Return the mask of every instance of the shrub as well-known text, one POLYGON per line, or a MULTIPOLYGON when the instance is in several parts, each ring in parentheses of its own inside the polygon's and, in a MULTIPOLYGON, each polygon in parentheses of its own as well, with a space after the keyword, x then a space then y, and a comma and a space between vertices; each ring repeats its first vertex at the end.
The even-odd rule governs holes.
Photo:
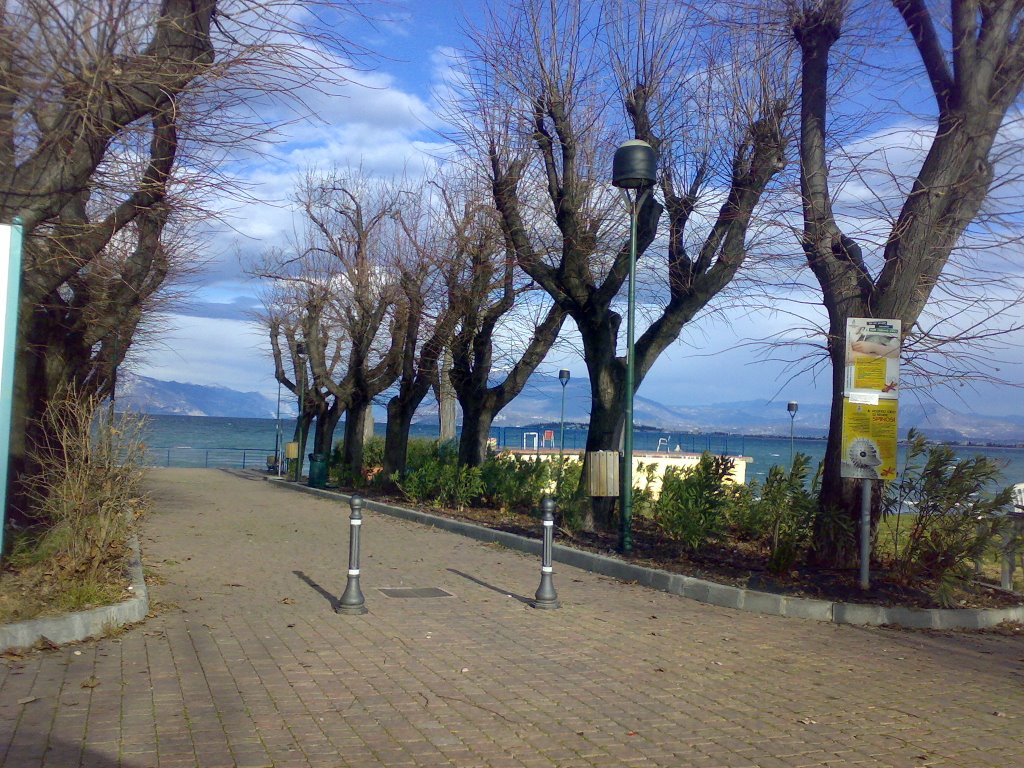
POLYGON ((923 435, 912 429, 909 434, 905 466, 897 481, 887 485, 882 502, 882 515, 889 518, 890 548, 894 575, 905 584, 918 586, 931 585, 938 602, 948 606, 954 587, 971 577, 973 561, 980 558, 1005 523, 1004 512, 1011 502, 1012 492, 1009 487, 993 494, 988 491, 1001 475, 997 463, 983 456, 957 460, 951 448, 944 445, 928 446, 923 435))
POLYGON ((651 518, 655 516, 656 501, 654 487, 656 479, 657 465, 653 463, 647 464, 638 461, 636 474, 634 478, 632 501, 634 515, 651 518))
POLYGON ((754 502, 754 516, 763 527, 762 535, 769 549, 768 569, 773 573, 783 573, 789 570, 802 554, 811 540, 817 507, 817 498, 821 472, 821 466, 809 490, 807 484, 809 458, 805 455, 797 453, 789 472, 778 466, 772 467, 766 479, 759 499, 754 502))
POLYGON ((417 469, 408 472, 403 479, 396 476, 392 478, 407 497, 416 502, 429 502, 436 507, 452 505, 460 511, 483 492, 480 467, 467 467, 460 465, 452 458, 435 457, 424 461, 417 469))
POLYGON ((32 459, 41 470, 33 477, 29 490, 33 511, 45 533, 39 538, 40 546, 51 554, 56 570, 92 581, 106 568, 120 562, 121 549, 135 514, 141 511, 143 501, 141 488, 144 447, 141 438, 143 419, 120 413, 112 419, 97 396, 81 396, 72 388, 58 394, 48 406, 42 431, 46 440, 34 451, 32 459))
POLYGON ((654 521, 666 535, 693 550, 697 549, 707 541, 721 537, 727 527, 725 512, 729 504, 731 492, 726 487, 726 479, 731 473, 735 462, 731 458, 703 453, 697 466, 686 472, 673 468, 667 470, 664 477, 661 493, 654 510, 654 521))
MULTIPOLYGON (((562 527, 572 532, 579 531, 582 527, 586 507, 590 502, 589 497, 577 494, 583 471, 583 462, 574 458, 562 458, 561 463, 561 478, 556 487, 555 497, 557 508, 556 514, 562 527)), ((554 462, 555 467, 552 471, 557 479, 558 476, 558 463, 554 462)))
POLYGON ((552 472, 557 473, 557 463, 506 454, 499 454, 488 457, 481 467, 482 494, 486 503, 504 511, 515 508, 533 508, 537 506, 541 498, 547 491, 552 479, 552 472))

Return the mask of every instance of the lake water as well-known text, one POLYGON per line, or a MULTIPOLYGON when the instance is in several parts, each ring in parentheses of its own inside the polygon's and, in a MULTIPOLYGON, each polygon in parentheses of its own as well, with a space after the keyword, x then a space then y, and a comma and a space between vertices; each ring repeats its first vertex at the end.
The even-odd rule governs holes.
MULTIPOLYGON (((199 467, 265 467, 266 457, 274 455, 278 423, 272 419, 257 419, 179 416, 148 416, 144 432, 149 464, 156 466, 199 467)), ((747 479, 763 478, 774 464, 788 465, 790 461, 790 440, 785 438, 693 433, 635 431, 634 448, 639 451, 680 448, 684 452, 703 452, 751 457, 752 461, 747 466, 747 479)), ((1004 483, 1024 482, 1024 449, 971 446, 955 446, 956 455, 966 458, 981 454, 998 462, 1004 467, 1004 483)), ((554 434, 554 442, 545 443, 557 448, 558 426, 545 427, 496 427, 490 432, 502 447, 532 447, 544 439, 546 430, 554 434)), ((825 448, 825 440, 795 437, 793 449, 810 457, 812 468, 823 459, 825 448)), ((565 450, 571 452, 585 446, 586 433, 584 429, 566 427, 565 450)), ((414 425, 413 436, 437 438, 436 425, 414 425)), ((280 444, 291 440, 295 422, 281 421, 280 444)), ((376 433, 383 436, 384 424, 376 424, 376 433)))

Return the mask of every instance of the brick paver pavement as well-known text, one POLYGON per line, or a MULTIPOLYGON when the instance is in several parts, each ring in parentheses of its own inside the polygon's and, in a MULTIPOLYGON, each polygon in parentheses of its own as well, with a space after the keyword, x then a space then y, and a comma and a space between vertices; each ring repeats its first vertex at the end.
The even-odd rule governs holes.
POLYGON ((0 763, 11 768, 93 766, 98 768, 442 766, 512 768, 551 766, 1018 766, 1024 764, 1024 638, 991 635, 935 634, 839 626, 721 609, 556 565, 555 583, 564 608, 542 612, 524 605, 540 583, 537 559, 368 511, 363 528, 362 584, 369 615, 337 616, 331 606, 345 585, 348 506, 269 486, 265 481, 212 470, 157 470, 149 478, 156 508, 143 524, 144 559, 153 578, 154 617, 119 636, 8 661, 0 667, 0 763), (385 598, 382 587, 441 587, 454 597, 423 599, 385 598))

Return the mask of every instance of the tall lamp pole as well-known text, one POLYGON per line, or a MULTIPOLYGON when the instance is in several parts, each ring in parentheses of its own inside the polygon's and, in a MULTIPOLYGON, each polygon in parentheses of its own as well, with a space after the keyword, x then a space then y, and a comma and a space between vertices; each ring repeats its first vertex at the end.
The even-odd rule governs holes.
POLYGON ((304 406, 304 395, 306 387, 306 344, 302 342, 296 342, 296 357, 301 372, 299 376, 299 391, 298 440, 299 454, 296 460, 296 465, 294 481, 298 482, 301 477, 301 470, 303 462, 303 452, 305 445, 304 406))
POLYGON ((565 411, 565 391, 571 375, 569 369, 560 369, 558 376, 562 389, 561 401, 560 422, 559 459, 559 467, 556 488, 556 497, 560 492, 560 486, 562 478, 564 462, 564 433, 565 411))
POLYGON ((278 477, 281 477, 281 464, 280 447, 282 434, 281 425, 281 382, 278 378, 277 401, 276 423, 275 436, 275 463, 278 477))
POLYGON ((620 476, 621 480, 620 498, 621 502, 619 549, 624 553, 632 552, 632 525, 633 413, 634 391, 635 280, 639 211, 656 180, 657 158, 655 151, 648 143, 638 140, 630 140, 622 144, 616 151, 613 160, 612 185, 621 189, 630 211, 630 244, 627 310, 626 377, 624 388, 624 434, 620 476), (635 195, 631 197, 628 190, 635 190, 635 195))
POLYGON ((794 452, 794 431, 795 419, 798 409, 798 405, 797 401, 789 401, 787 405, 787 410, 791 418, 790 448, 791 448, 790 464, 792 469, 795 455, 794 452))

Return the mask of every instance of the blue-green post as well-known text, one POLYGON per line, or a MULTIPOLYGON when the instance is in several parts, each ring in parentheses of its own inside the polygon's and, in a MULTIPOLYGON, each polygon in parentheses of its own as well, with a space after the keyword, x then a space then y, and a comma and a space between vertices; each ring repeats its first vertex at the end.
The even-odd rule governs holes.
POLYGON ((4 296, 5 304, 0 310, 0 343, 2 347, 0 354, 0 560, 4 550, 4 529, 6 521, 8 477, 9 473, 15 363, 16 359, 18 312, 20 301, 21 254, 23 232, 20 218, 15 218, 12 225, 0 225, 0 252, 6 263, 0 265, 0 292, 4 296))

